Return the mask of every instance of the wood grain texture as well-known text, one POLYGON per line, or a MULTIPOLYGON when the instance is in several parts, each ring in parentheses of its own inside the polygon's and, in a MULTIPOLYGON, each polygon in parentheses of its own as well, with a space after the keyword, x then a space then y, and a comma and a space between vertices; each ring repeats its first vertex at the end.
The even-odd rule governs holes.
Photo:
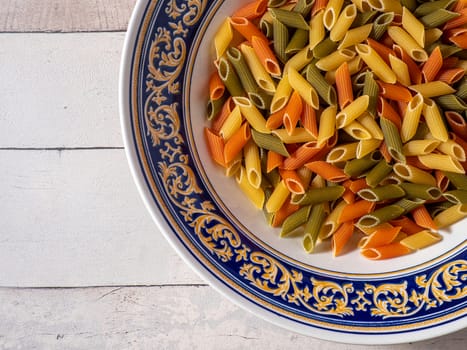
POLYGON ((157 229, 139 196, 130 174, 124 150, 82 150, 78 151, 0 151, 0 228, 0 286, 66 286, 175 284, 204 283, 178 256, 157 229))
MULTIPOLYGON (((277 349, 362 350, 370 347, 328 342, 300 335, 277 327, 264 321, 237 307, 208 287, 173 287, 111 288, 61 289, 43 289, 39 290, 21 289, 0 289, 0 349, 6 349, 207 349, 264 349, 273 350, 277 349)), ((462 349, 467 334, 466 330, 443 337, 418 343, 392 346, 372 346, 371 350, 455 350, 462 349)))
POLYGON ((0 32, 70 32, 93 31, 122 31, 126 30, 130 16, 136 0, 50 0, 46 1, 42 0, 2 0, 2 4, 0 7, 0 32))
POLYGON ((0 148, 17 147, 45 148, 50 147, 123 147, 120 129, 118 102, 118 80, 120 59, 125 33, 83 33, 81 34, 0 34, 0 74, 3 82, 0 86, 1 101, 0 106, 0 148))

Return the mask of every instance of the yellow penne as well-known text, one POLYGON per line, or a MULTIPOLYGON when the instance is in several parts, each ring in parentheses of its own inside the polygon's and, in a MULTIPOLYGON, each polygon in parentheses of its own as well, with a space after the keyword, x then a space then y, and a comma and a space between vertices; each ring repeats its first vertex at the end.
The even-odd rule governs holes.
POLYGON ((304 101, 315 109, 319 109, 319 98, 317 93, 314 87, 299 73, 293 67, 289 67, 287 72, 288 74, 288 81, 293 90, 297 91, 298 93, 304 101))
POLYGON ((359 143, 360 142, 352 142, 354 143, 350 143, 337 146, 332 149, 328 154, 326 158, 326 161, 332 163, 340 162, 356 158, 357 150, 359 143))
POLYGON ((287 143, 285 144, 292 143, 303 143, 312 141, 316 141, 316 138, 304 128, 298 127, 297 127, 293 130, 292 134, 289 134, 286 129, 277 129, 272 131, 272 134, 280 138, 282 142, 287 143))
POLYGON ((284 72, 287 72, 289 68, 292 68, 298 71, 299 71, 312 61, 313 57, 313 53, 312 49, 308 46, 299 51, 289 59, 286 63, 284 67, 284 72))
POLYGON ((466 160, 466 155, 465 151, 459 144, 452 140, 448 140, 445 142, 440 142, 437 148, 441 152, 454 158, 461 162, 467 161, 466 160))
POLYGON ((322 146, 329 139, 335 134, 336 130, 335 122, 336 116, 337 106, 330 106, 323 111, 320 117, 319 130, 318 138, 317 139, 317 143, 318 147, 322 146))
POLYGON ((373 72, 377 76, 383 81, 387 83, 394 84, 397 80, 395 73, 391 69, 372 47, 368 45, 364 44, 357 44, 356 47, 357 53, 373 72))
POLYGON ((411 85, 411 83, 409 71, 407 64, 403 61, 395 56, 391 54, 389 54, 389 59, 391 68, 396 75, 397 79, 398 82, 405 86, 411 85))
POLYGON ((228 47, 233 38, 233 31, 230 22, 230 18, 226 18, 216 33, 214 37, 214 45, 216 53, 216 59, 219 59, 224 53, 228 47))
POLYGON ((351 0, 352 3, 356 5, 356 6, 360 12, 365 12, 371 10, 371 8, 366 1, 367 0, 351 0))
POLYGON ((356 99, 339 112, 336 116, 336 124, 337 128, 342 128, 348 125, 353 121, 359 117, 367 110, 369 102, 369 95, 362 95, 356 99))
POLYGON ((423 96, 418 92, 410 101, 407 107, 405 115, 402 121, 401 132, 401 138, 402 142, 406 142, 410 140, 415 134, 417 130, 419 123, 420 118, 423 108, 423 96))
POLYGON ((261 184, 262 177, 261 168, 261 164, 258 147, 251 138, 244 147, 243 150, 244 159, 247 178, 250 184, 255 188, 259 188, 261 184))
POLYGON ((349 61, 355 57, 355 52, 348 49, 341 49, 343 50, 338 50, 332 53, 327 56, 320 59, 315 64, 317 68, 323 71, 329 71, 337 69, 342 63, 349 61))
POLYGON ((324 38, 326 33, 323 21, 324 11, 320 11, 313 16, 312 17, 310 21, 309 40, 309 45, 310 49, 312 49, 318 45, 324 38))
POLYGON ((368 140, 372 138, 371 133, 361 124, 357 121, 355 120, 343 128, 344 131, 355 139, 358 140, 368 140))
MULTIPOLYGON (((347 62, 349 71, 350 76, 351 75, 355 74, 361 70, 363 64, 361 59, 358 55, 351 60, 347 62)), ((325 75, 325 79, 329 84, 334 85, 335 83, 336 70, 331 70, 333 71, 327 71, 325 75)))
POLYGON ((241 167, 236 176, 236 181, 244 194, 246 195, 256 208, 261 209, 263 208, 265 197, 264 191, 260 188, 254 188, 248 181, 245 168, 241 167))
POLYGON ((448 155, 442 154, 436 154, 432 153, 432 154, 418 156, 419 161, 425 166, 429 168, 439 170, 463 174, 464 170, 462 166, 458 160, 448 155))
POLYGON ((266 212, 273 213, 280 209, 280 208, 284 203, 287 199, 290 194, 290 192, 284 180, 281 180, 277 186, 274 189, 267 201, 265 205, 266 212))
POLYGON ((410 89, 419 93, 424 97, 427 98, 435 97, 454 93, 456 90, 446 83, 441 81, 434 81, 426 83, 413 85, 409 86, 410 89))
POLYGON ((284 107, 287 103, 293 90, 289 82, 288 76, 285 71, 282 78, 279 82, 276 89, 271 102, 270 111, 271 113, 275 113, 284 107))
POLYGON ((323 23, 326 28, 326 29, 331 30, 337 20, 338 17, 341 11, 344 1, 342 0, 329 0, 329 1, 324 11, 323 23))
POLYGON ((271 131, 266 125, 266 121, 261 113, 253 104, 249 98, 238 96, 234 96, 233 100, 236 106, 238 106, 243 117, 247 120, 251 127, 259 132, 264 133, 270 133, 271 131))
POLYGON ((425 28, 423 24, 404 6, 402 13, 402 26, 405 30, 417 43, 422 49, 425 45, 425 28))
POLYGON ((340 225, 340 223, 337 223, 342 211, 345 207, 348 204, 344 201, 340 201, 329 214, 324 221, 319 234, 319 239, 323 240, 330 237, 338 228, 340 225))
POLYGON ((241 126, 243 117, 238 106, 235 106, 235 107, 229 115, 223 124, 219 132, 219 134, 224 140, 228 140, 240 127, 241 126))
POLYGON ((467 216, 467 204, 457 204, 443 211, 434 217, 434 222, 438 228, 443 228, 453 224, 463 219, 467 216))
POLYGON ((428 59, 428 55, 424 49, 403 29, 399 27, 395 26, 390 26, 387 30, 388 34, 394 42, 403 48, 409 55, 412 59, 418 62, 424 62, 428 59))
POLYGON ((426 123, 431 134, 434 138, 442 142, 448 141, 449 137, 448 132, 444 123, 443 118, 440 112, 438 107, 434 101, 430 99, 426 99, 423 108, 423 114, 425 118, 426 123))
POLYGON ((402 6, 400 2, 401 1, 391 0, 365 0, 365 1, 372 9, 384 12, 393 12, 399 14, 403 13, 402 12, 402 6))
POLYGON ((360 140, 356 151, 356 159, 360 159, 374 151, 379 148, 382 142, 382 140, 376 139, 369 139, 365 140, 360 140))
POLYGON ((429 173, 414 166, 402 163, 396 163, 393 167, 394 172, 401 178, 407 181, 420 184, 425 184, 429 185, 436 186, 436 179, 429 173))
POLYGON ((345 35, 348 30, 352 24, 357 14, 357 10, 356 5, 352 4, 347 6, 343 9, 334 25, 331 30, 329 35, 331 40, 336 42, 341 40, 345 35))
POLYGON ((443 33, 442 29, 436 28, 425 29, 425 46, 423 47, 428 47, 435 42, 440 39, 443 33))
POLYGON ((372 28, 372 24, 367 24, 362 26, 354 28, 351 29, 346 32, 342 40, 339 44, 338 48, 339 50, 353 46, 362 42, 368 38, 371 32, 372 28))
POLYGON ((403 154, 406 156, 416 156, 428 154, 432 153, 440 144, 441 142, 437 140, 433 139, 426 139, 422 140, 413 140, 408 142, 404 144, 403 149, 403 154))
POLYGON ((400 239, 400 243, 406 246, 411 249, 421 249, 431 245, 440 241, 443 238, 439 234, 432 232, 428 230, 424 230, 406 237, 401 240, 400 239))
POLYGON ((382 131, 379 125, 375 120, 368 112, 365 112, 356 120, 365 127, 365 129, 369 131, 373 139, 381 140, 385 139, 382 131))
POLYGON ((228 177, 235 176, 240 170, 242 166, 243 156, 242 152, 239 152, 233 160, 226 165, 225 171, 225 175, 228 177))
POLYGON ((264 68, 252 47, 246 44, 241 44, 240 49, 254 78, 259 87, 260 87, 267 92, 272 93, 276 92, 276 87, 274 82, 272 78, 269 74, 264 68))

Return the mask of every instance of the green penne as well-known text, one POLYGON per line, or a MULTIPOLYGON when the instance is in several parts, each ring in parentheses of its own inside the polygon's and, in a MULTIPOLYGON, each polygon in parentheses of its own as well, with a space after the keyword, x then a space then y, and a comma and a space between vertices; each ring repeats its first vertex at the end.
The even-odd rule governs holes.
POLYGON ((423 184, 419 184, 404 182, 398 185, 406 192, 408 198, 417 198, 425 200, 436 200, 440 198, 442 194, 441 190, 437 187, 423 184))
POLYGON ((459 84, 457 89, 456 96, 462 99, 467 99, 467 78, 465 77, 464 77, 459 84))
POLYGON ((438 41, 426 48, 426 51, 431 54, 431 53, 436 47, 440 47, 439 48, 444 59, 445 58, 446 58, 453 55, 457 55, 459 53, 463 51, 467 51, 459 47, 453 45, 449 45, 441 43, 438 41))
POLYGON ((263 173, 264 177, 266 177, 269 182, 274 188, 278 185, 281 180, 281 177, 278 169, 276 168, 269 172, 264 171, 263 173))
POLYGON ((267 134, 261 133, 253 129, 251 131, 252 137, 255 143, 261 148, 266 150, 270 150, 286 157, 290 156, 284 144, 279 137, 271 134, 267 134))
POLYGON ((411 11, 412 12, 416 9, 417 5, 417 1, 415 0, 401 0, 401 5, 405 7, 411 11))
POLYGON ((417 17, 419 17, 427 15, 439 9, 444 9, 449 8, 452 4, 456 2, 456 0, 438 0, 440 1, 435 1, 429 2, 427 1, 420 4, 413 12, 413 14, 417 17))
POLYGON ((297 211, 286 218, 283 223, 281 228, 280 237, 284 237, 288 235, 307 222, 309 218, 311 210, 311 206, 304 206, 297 211))
POLYGON ((314 4, 315 0, 298 0, 294 8, 293 9, 294 12, 298 12, 299 13, 305 18, 307 17, 311 10, 314 4))
POLYGON ((394 13, 392 12, 387 12, 380 15, 374 20, 372 30, 369 36, 375 40, 379 40, 386 31, 390 24, 393 22, 394 18, 394 13))
POLYGON ((254 104, 260 108, 263 108, 257 105, 261 103, 255 100, 258 98, 260 98, 258 92, 259 88, 240 50, 234 47, 232 47, 227 50, 227 58, 234 68, 238 76, 242 86, 245 91, 254 104))
POLYGON ((317 45, 313 48, 313 56, 318 59, 322 58, 327 56, 336 50, 338 46, 338 43, 333 41, 328 37, 323 40, 317 45))
POLYGON ((394 159, 400 162, 405 162, 405 157, 402 151, 402 143, 399 131, 395 124, 389 120, 381 116, 380 121, 380 125, 384 136, 388 151, 394 159))
POLYGON ((344 173, 352 177, 357 177, 361 175, 368 170, 376 165, 380 161, 382 157, 380 151, 375 151, 359 159, 354 159, 346 162, 344 169, 344 173))
POLYGON ((259 27, 262 32, 268 39, 272 39, 273 37, 273 26, 272 22, 266 20, 262 18, 259 23, 259 27))
POLYGON ((312 207, 310 215, 307 223, 306 223, 304 231, 305 235, 303 241, 303 246, 306 252, 311 253, 314 249, 321 227, 325 219, 326 214, 325 213, 325 209, 324 204, 317 204, 312 207))
POLYGON ((367 11, 363 12, 358 12, 356 17, 353 22, 350 28, 354 28, 362 26, 368 23, 369 23, 373 22, 373 18, 379 13, 376 11, 367 11))
POLYGON ((269 0, 268 3, 268 7, 272 8, 279 7, 280 7, 286 4, 288 0, 269 0))
POLYGON ((273 18, 273 45, 274 51, 279 59, 284 63, 287 61, 287 56, 285 52, 289 39, 289 32, 287 26, 280 21, 276 18, 273 18))
POLYGON ((419 199, 413 199, 403 198, 392 204, 404 209, 404 213, 407 213, 419 207, 425 203, 425 200, 419 199))
POLYGON ((445 95, 435 98, 436 103, 440 106, 445 110, 448 110, 463 111, 467 110, 467 104, 458 96, 454 94, 448 94, 450 95, 445 95))
POLYGON ((392 199, 400 198, 406 195, 405 191, 398 185, 392 184, 389 185, 381 186, 373 188, 369 188, 363 189, 356 193, 363 199, 374 202, 378 201, 382 201, 392 199))
POLYGON ((442 201, 444 202, 439 202, 431 204, 427 207, 428 212, 430 213, 431 217, 434 217, 448 209, 453 206, 454 206, 454 203, 447 201, 442 201))
POLYGON ((245 93, 244 89, 238 76, 233 67, 225 57, 220 57, 218 64, 218 72, 221 79, 231 96, 243 96, 245 93))
POLYGON ((459 17, 460 15, 459 13, 450 11, 443 8, 441 8, 419 18, 420 22, 424 24, 426 28, 433 28, 438 27, 442 25, 448 21, 455 18, 459 17))
POLYGON ((379 88, 374 78, 373 73, 369 72, 366 72, 364 77, 363 94, 369 96, 369 101, 367 111, 374 117, 376 117, 377 113, 377 105, 379 90, 379 88))
POLYGON ((344 187, 340 185, 335 185, 337 186, 318 188, 314 188, 309 190, 303 194, 294 196, 291 201, 293 204, 306 205, 312 205, 321 203, 326 202, 330 202, 335 200, 341 197, 345 191, 344 187))
POLYGON ((397 218, 405 213, 405 209, 397 205, 393 204, 378 209, 368 214, 362 216, 358 221, 357 226, 364 228, 370 228, 397 218))
POLYGON ((309 36, 308 31, 303 30, 301 29, 297 29, 292 36, 285 49, 285 54, 288 55, 292 55, 298 52, 303 49, 307 45, 309 36))
POLYGON ((225 94, 224 96, 219 99, 215 100, 209 100, 207 104, 207 120, 211 120, 215 119, 221 110, 226 100, 225 94))
POLYGON ((392 166, 389 164, 383 159, 383 160, 379 161, 377 165, 372 168, 367 174, 366 176, 366 180, 367 184, 371 187, 375 187, 379 185, 383 179, 384 179, 390 174, 392 170, 392 166))
POLYGON ((449 180, 452 185, 457 189, 467 190, 467 175, 463 174, 455 173, 451 172, 443 171, 443 173, 449 180))
POLYGON ((288 27, 294 28, 298 29, 309 30, 309 26, 302 15, 298 12, 290 11, 282 9, 276 8, 270 8, 269 10, 272 16, 281 22, 288 27))
POLYGON ((313 63, 309 63, 305 69, 306 79, 316 90, 319 96, 329 104, 331 105, 335 105, 337 101, 337 96, 334 87, 327 82, 321 73, 316 67, 313 63))
POLYGON ((448 191, 443 193, 443 195, 446 199, 452 203, 457 204, 466 204, 467 202, 467 190, 459 189, 455 190, 448 191))

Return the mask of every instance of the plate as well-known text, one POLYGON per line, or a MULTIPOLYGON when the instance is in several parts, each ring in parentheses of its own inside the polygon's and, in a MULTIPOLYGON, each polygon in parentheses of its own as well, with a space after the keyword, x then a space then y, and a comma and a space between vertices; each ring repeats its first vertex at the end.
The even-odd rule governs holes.
POLYGON ((466 242, 462 234, 467 228, 466 222, 453 226, 450 232, 445 232, 441 243, 407 256, 382 262, 365 261, 355 252, 350 251, 338 258, 333 258, 325 243, 315 254, 304 254, 298 239, 279 239, 277 232, 266 225, 262 213, 254 209, 237 189, 233 180, 225 177, 210 161, 203 137, 208 77, 213 68, 211 63, 213 55, 212 37, 224 18, 246 1, 168 0, 141 0, 137 3, 127 34, 121 69, 120 100, 122 129, 129 163, 142 198, 160 230, 185 261, 215 288, 234 302, 265 319, 293 331, 327 340, 364 344, 384 344, 408 342, 440 336, 466 327, 467 277, 466 242))

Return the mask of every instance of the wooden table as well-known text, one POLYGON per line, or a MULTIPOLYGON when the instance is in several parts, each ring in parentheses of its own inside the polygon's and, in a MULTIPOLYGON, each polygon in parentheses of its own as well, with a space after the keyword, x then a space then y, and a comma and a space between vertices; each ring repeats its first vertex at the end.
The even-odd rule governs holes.
MULTIPOLYGON (((119 64, 126 26, 136 0, 3 0, 0 9, 0 340, 0 349, 122 349, 199 349, 362 349, 366 347, 325 342, 286 331, 259 319, 234 305, 213 290, 182 262, 155 227, 138 194, 130 174, 122 145, 117 98, 119 64)), ((372 349, 461 349, 467 340, 467 330, 440 338, 410 345, 378 346, 372 349)))

